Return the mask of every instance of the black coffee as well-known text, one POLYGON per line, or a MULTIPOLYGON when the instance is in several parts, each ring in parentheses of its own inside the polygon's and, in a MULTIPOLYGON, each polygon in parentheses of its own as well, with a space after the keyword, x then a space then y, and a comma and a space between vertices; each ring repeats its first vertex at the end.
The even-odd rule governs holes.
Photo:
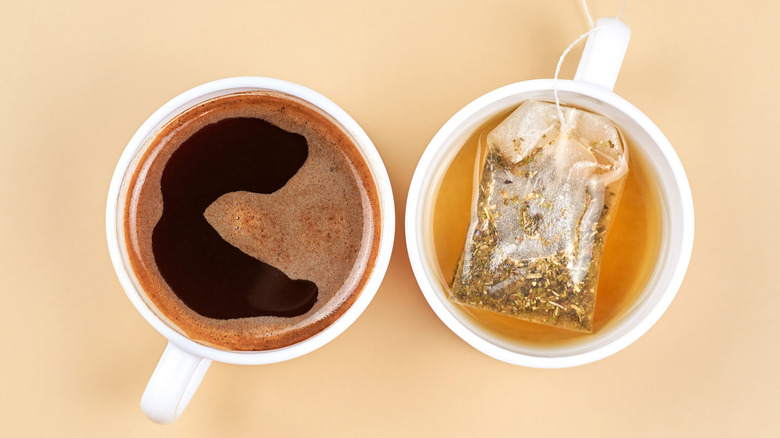
POLYGON ((162 174, 163 215, 155 227, 152 238, 154 258, 163 277, 180 299, 190 308, 203 316, 222 319, 263 316, 298 316, 310 310, 317 299, 317 286, 309 280, 292 280, 280 270, 243 252, 223 239, 207 221, 203 214, 207 207, 226 193, 241 191, 269 194, 279 190, 302 167, 308 155, 308 144, 302 135, 286 131, 264 120, 255 118, 231 118, 204 127, 182 143, 169 159, 162 174))
POLYGON ((205 344, 233 350, 266 350, 292 345, 323 330, 346 311, 359 294, 373 267, 379 240, 379 209, 375 184, 365 161, 349 136, 322 111, 291 96, 271 91, 230 94, 199 104, 171 120, 139 154, 128 186, 125 208, 125 232, 130 263, 152 309, 191 338, 205 344))

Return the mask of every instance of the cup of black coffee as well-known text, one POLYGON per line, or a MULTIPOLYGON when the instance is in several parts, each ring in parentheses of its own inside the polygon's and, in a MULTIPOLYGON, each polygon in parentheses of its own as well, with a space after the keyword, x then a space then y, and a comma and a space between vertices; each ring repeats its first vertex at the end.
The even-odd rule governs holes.
POLYGON ((142 397, 142 408, 151 420, 165 424, 174 421, 186 406, 212 360, 240 364, 264 364, 290 359, 317 349, 345 330, 362 312, 376 293, 389 261, 394 236, 394 209, 389 177, 375 147, 357 123, 330 100, 300 85, 268 78, 242 77, 215 81, 189 90, 164 105, 141 126, 125 149, 111 183, 107 206, 107 234, 111 258, 122 286, 140 314, 170 341, 142 397))

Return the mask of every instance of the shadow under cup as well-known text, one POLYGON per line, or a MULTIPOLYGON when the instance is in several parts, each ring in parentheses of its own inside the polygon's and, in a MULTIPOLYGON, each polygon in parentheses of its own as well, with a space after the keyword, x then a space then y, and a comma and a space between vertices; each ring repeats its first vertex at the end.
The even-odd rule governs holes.
MULTIPOLYGON (((554 102, 551 79, 517 83, 494 91, 476 100, 461 110, 437 133, 420 161, 412 182, 407 210, 407 243, 415 274, 431 307, 448 327, 478 350, 500 360, 519 365, 547 368, 567 367, 591 362, 615 353, 635 340, 652 326, 669 305, 680 285, 690 257, 693 235, 693 213, 689 187, 682 166, 668 141, 653 123, 637 109, 621 98, 600 88, 571 81, 558 81, 560 104, 575 106, 608 117, 619 127, 628 145, 630 176, 623 196, 646 196, 645 209, 638 214, 653 214, 656 218, 636 216, 637 212, 621 212, 620 207, 608 238, 602 265, 602 275, 609 263, 614 268, 619 264, 609 259, 617 228, 623 233, 630 232, 633 213, 639 235, 637 248, 623 248, 620 255, 630 257, 634 249, 644 267, 631 266, 629 275, 638 275, 643 278, 623 277, 625 292, 618 283, 607 286, 618 289, 607 312, 600 312, 598 296, 593 334, 584 334, 546 327, 486 311, 474 310, 451 302, 447 299, 455 263, 452 249, 462 250, 466 231, 464 226, 448 227, 455 232, 442 231, 442 208, 437 202, 441 196, 453 196, 445 192, 455 189, 468 191, 468 211, 462 205, 454 214, 469 214, 471 198, 471 178, 457 187, 442 187, 443 181, 451 181, 450 166, 474 167, 474 153, 466 150, 480 131, 490 129, 523 102, 532 99, 554 102), (450 250, 442 250, 443 242, 450 250)), ((602 276, 599 291, 605 282, 602 276)))

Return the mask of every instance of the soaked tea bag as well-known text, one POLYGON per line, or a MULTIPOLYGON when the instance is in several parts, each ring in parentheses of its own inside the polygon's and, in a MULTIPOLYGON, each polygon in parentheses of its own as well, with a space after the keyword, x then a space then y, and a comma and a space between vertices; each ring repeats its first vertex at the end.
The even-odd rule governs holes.
POLYGON ((486 136, 487 150, 482 159, 481 176, 476 180, 472 216, 464 249, 454 277, 450 299, 456 303, 496 312, 529 321, 578 331, 591 332, 601 257, 610 223, 614 216, 628 169, 628 154, 617 128, 607 118, 581 110, 562 106, 564 124, 560 120, 555 104, 527 100, 486 136))

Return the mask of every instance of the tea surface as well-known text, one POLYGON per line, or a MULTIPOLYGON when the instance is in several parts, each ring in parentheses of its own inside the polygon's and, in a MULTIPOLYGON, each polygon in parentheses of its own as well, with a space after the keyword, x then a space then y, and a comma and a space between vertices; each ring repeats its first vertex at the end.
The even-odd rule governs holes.
MULTIPOLYGON (((620 203, 602 257, 592 332, 597 333, 607 322, 629 308, 638 297, 652 274, 660 247, 661 217, 661 206, 656 187, 647 165, 630 140, 625 140, 630 153, 629 171, 620 203)), ((442 275, 449 289, 464 243, 471 215, 474 166, 480 136, 493 130, 510 112, 505 112, 491 119, 473 133, 462 147, 445 174, 435 201, 433 232, 435 249, 442 275)), ((545 344, 578 339, 588 334, 527 322, 493 312, 462 306, 464 311, 476 325, 492 334, 510 341, 545 344)))

